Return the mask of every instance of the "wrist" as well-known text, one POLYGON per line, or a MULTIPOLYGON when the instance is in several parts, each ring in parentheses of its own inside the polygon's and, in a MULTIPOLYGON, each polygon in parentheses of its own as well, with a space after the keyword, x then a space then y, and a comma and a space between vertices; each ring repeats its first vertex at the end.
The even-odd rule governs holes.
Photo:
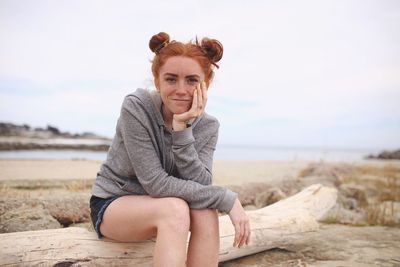
POLYGON ((185 122, 178 122, 174 120, 173 119, 172 126, 172 130, 175 131, 179 131, 183 130, 187 128, 187 126, 185 122))

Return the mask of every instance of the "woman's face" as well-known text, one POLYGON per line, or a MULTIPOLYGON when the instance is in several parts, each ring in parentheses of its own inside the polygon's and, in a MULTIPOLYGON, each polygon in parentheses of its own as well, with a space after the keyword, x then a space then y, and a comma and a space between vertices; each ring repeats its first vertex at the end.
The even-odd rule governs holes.
POLYGON ((174 114, 180 114, 188 111, 191 107, 193 94, 197 84, 204 80, 205 75, 201 67, 197 61, 189 57, 176 56, 170 57, 160 69, 158 80, 157 89, 160 92, 164 107, 163 113, 168 113, 162 115, 172 116, 174 114))

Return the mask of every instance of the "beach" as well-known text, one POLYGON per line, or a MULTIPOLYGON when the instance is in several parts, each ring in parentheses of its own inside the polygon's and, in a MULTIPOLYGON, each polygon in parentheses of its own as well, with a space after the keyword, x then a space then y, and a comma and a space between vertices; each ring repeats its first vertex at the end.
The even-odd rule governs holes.
MULTIPOLYGON (((0 159, 0 181, 3 182, 13 180, 55 180, 94 179, 100 168, 102 161, 81 159, 0 159)), ((213 166, 213 182, 218 185, 238 185, 251 182, 267 182, 274 183, 286 179, 292 179, 296 177, 298 172, 314 161, 280 160, 216 160, 213 166)), ((365 164, 381 167, 389 164, 398 166, 400 161, 394 161, 388 162, 376 160, 359 160, 345 163, 357 166, 365 164)))
MULTIPOLYGON (((100 168, 102 161, 79 159, 21 159, 0 159, 0 181, 15 180, 55 180, 94 179, 100 168)), ((240 184, 250 182, 273 182, 285 178, 293 177, 311 161, 244 161, 222 160, 220 161, 215 161, 213 167, 214 183, 221 185, 240 184)))
MULTIPOLYGON (((257 209, 294 194, 310 184, 319 183, 337 188, 339 192, 338 205, 320 224, 320 231, 305 235, 303 240, 288 247, 271 250, 221 264, 220 266, 377 266, 400 266, 399 250, 400 228, 399 194, 400 182, 400 161, 359 160, 355 161, 337 162, 298 160, 215 160, 213 167, 213 181, 215 185, 226 186, 239 193, 239 197, 246 209, 257 209), (392 205, 392 214, 381 214, 373 220, 368 212, 369 207, 380 207, 384 205, 392 205), (346 246, 344 239, 352 240, 346 246), (270 196, 276 197, 271 200, 270 196)), ((89 220, 88 202, 91 185, 103 161, 79 159, 0 159, 0 229, 2 233, 9 232, 78 226, 92 230, 89 220)))

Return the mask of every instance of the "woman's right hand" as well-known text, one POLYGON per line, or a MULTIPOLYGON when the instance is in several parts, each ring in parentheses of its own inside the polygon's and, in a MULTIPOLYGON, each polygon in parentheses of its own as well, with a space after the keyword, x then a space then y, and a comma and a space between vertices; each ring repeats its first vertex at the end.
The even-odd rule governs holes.
POLYGON ((242 206, 239 200, 237 199, 236 199, 234 204, 230 212, 229 211, 229 216, 233 225, 235 229, 235 237, 234 241, 233 246, 238 246, 239 249, 244 244, 248 245, 250 241, 250 226, 249 219, 242 206))
POLYGON ((173 115, 173 119, 172 126, 175 131, 178 130, 182 130, 186 128, 186 126, 187 122, 198 117, 199 116, 204 112, 207 101, 207 86, 205 81, 200 82, 202 83, 197 84, 193 94, 192 106, 191 107, 188 111, 181 114, 175 114, 173 115))

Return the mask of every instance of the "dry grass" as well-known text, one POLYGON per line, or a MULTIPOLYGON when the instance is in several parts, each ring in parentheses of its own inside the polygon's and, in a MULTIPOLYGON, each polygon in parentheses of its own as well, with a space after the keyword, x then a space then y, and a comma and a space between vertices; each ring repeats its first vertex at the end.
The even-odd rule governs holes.
POLYGON ((400 167, 389 164, 382 167, 375 166, 365 164, 367 165, 355 166, 355 172, 350 174, 346 174, 341 176, 341 184, 348 183, 352 183, 359 184, 374 188, 379 194, 377 198, 378 202, 389 201, 400 201, 400 167))
POLYGON ((50 194, 65 194, 72 193, 85 192, 89 191, 92 187, 93 181, 88 179, 84 180, 61 181, 55 181, 53 182, 49 181, 41 183, 35 182, 25 181, 17 183, 0 183, 0 199, 15 198, 26 198, 39 197, 46 196, 50 194))
POLYGON ((84 180, 84 179, 82 180, 71 181, 69 182, 64 184, 63 187, 66 190, 73 192, 79 192, 86 191, 92 188, 93 181, 91 180, 84 180))
POLYGON ((381 167, 378 167, 373 165, 365 164, 366 165, 361 165, 356 167, 356 168, 360 174, 374 175, 377 176, 389 177, 400 178, 400 167, 393 164, 388 164, 381 167))
POLYGON ((393 226, 395 223, 393 219, 396 212, 394 208, 394 202, 400 201, 400 167, 390 164, 380 167, 372 165, 366 165, 356 166, 354 173, 343 175, 341 178, 341 184, 347 183, 360 184, 377 192, 377 194, 373 199, 369 199, 362 207, 365 212, 367 219, 367 223, 370 225, 382 225, 393 226))
POLYGON ((298 177, 303 178, 308 176, 312 174, 312 167, 309 166, 303 169, 299 172, 298 177))
MULTIPOLYGON (((357 201, 356 209, 365 216, 365 220, 355 220, 353 224, 362 225, 383 225, 392 226, 396 224, 395 218, 399 215, 400 189, 400 165, 395 163, 351 165, 342 163, 336 164, 320 162, 321 163, 313 163, 299 173, 299 177, 319 176, 322 179, 329 179, 338 187, 340 192, 344 194, 346 198, 350 198, 357 201), (349 188, 354 188, 354 190, 349 190, 349 188)), ((324 223, 340 223, 341 219, 334 217, 325 219, 324 223)))
POLYGON ((27 190, 22 190, 16 189, 4 184, 3 183, 0 187, 0 197, 1 199, 14 198, 30 198, 31 196, 31 191, 27 190))
POLYGON ((393 219, 396 212, 393 202, 384 202, 386 203, 375 204, 369 205, 366 209, 367 221, 369 225, 379 225, 392 226, 396 226, 396 223, 394 219, 393 219))

